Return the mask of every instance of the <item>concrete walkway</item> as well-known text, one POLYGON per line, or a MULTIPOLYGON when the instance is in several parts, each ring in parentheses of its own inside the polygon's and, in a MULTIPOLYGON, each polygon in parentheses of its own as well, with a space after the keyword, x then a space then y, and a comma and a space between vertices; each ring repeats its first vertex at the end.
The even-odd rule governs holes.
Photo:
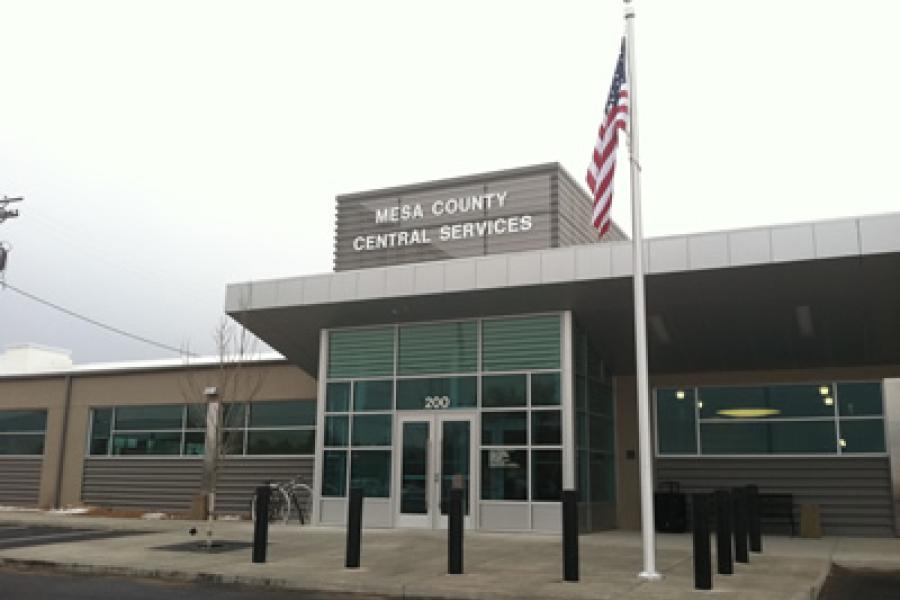
MULTIPOLYGON (((641 582, 635 577, 641 566, 640 535, 622 530, 580 537, 581 582, 561 582, 561 542, 557 536, 466 532, 464 575, 446 576, 446 537, 441 531, 371 530, 363 533, 361 570, 344 570, 344 530, 277 525, 271 528, 267 564, 251 564, 249 548, 213 554, 156 550, 152 548, 190 541, 188 529, 199 524, 185 521, 157 521, 0 512, 0 523, 9 523, 151 531, 143 535, 58 543, 0 550, 0 564, 47 567, 76 572, 262 585, 320 592, 360 593, 370 596, 471 599, 577 599, 620 600, 691 599, 711 596, 731 600, 813 600, 832 563, 900 570, 900 539, 831 538, 816 540, 765 538, 763 555, 751 555, 751 565, 736 565, 735 576, 714 576, 714 592, 693 591, 690 536, 684 535, 660 535, 658 561, 665 578, 661 582, 641 582)), ((218 522, 217 537, 224 540, 251 541, 252 524, 245 522, 218 522)))

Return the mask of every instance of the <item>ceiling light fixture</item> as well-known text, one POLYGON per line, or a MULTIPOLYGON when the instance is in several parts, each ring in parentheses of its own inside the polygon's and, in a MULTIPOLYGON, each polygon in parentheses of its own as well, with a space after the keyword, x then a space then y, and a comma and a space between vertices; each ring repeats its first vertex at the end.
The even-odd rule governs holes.
POLYGON ((825 396, 829 395, 830 391, 830 390, 829 386, 828 386, 822 385, 824 386, 820 386, 819 391, 820 395, 825 396))
POLYGON ((781 413, 780 409, 766 408, 736 408, 732 409, 724 409, 717 411, 718 415, 735 418, 759 418, 777 415, 781 413))
POLYGON ((677 390, 676 393, 676 397, 677 399, 682 400, 685 398, 685 394, 684 390, 677 390))
POLYGON ((834 399, 829 396, 824 398, 824 404, 827 406, 833 406, 834 404, 834 399))

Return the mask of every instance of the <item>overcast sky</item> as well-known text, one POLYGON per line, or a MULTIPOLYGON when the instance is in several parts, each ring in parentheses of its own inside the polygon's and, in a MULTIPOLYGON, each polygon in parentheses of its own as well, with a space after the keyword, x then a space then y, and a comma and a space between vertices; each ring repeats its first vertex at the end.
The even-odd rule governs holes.
MULTIPOLYGON (((172 345, 212 351, 210 332, 220 315, 226 282, 331 271, 335 194, 559 160, 579 181, 583 177, 611 77, 623 25, 621 2, 611 0, 536 2, 473 1, 179 2, 0 1, 0 195, 25 195, 19 218, 0 224, 0 238, 13 244, 7 276, 9 283, 99 320, 172 345)), ((897 175, 900 93, 898 78, 900 3, 890 1, 637 0, 637 74, 645 232, 653 236, 900 210, 897 175)), ((0 347, 26 341, 71 349, 77 362, 166 356, 165 351, 133 342, 66 317, 8 291, 0 292, 0 347)), ((627 181, 620 177, 612 217, 630 231, 627 181)))

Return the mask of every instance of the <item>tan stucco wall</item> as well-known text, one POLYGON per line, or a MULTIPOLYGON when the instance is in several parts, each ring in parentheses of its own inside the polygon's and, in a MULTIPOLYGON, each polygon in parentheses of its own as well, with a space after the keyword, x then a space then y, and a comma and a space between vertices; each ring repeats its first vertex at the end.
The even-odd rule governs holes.
MULTIPOLYGON (((91 407, 123 405, 201 403, 206 401, 203 391, 206 386, 215 386, 222 390, 233 390, 231 382, 217 368, 199 367, 100 374, 79 373, 72 376, 67 432, 65 436, 65 452, 61 452, 63 415, 66 395, 66 376, 15 378, 0 378, 0 409, 47 408, 48 415, 39 502, 41 507, 52 507, 56 500, 59 461, 63 461, 62 477, 59 496, 60 506, 78 505, 81 500, 82 479, 87 443, 91 407)), ((315 380, 296 366, 282 365, 245 366, 239 378, 244 382, 236 391, 226 391, 220 398, 225 401, 247 401, 250 387, 257 390, 249 400, 315 399, 317 390, 315 380)))
MULTIPOLYGON (((639 457, 638 448, 636 386, 634 376, 615 377, 617 456, 617 522, 621 529, 640 529, 639 457), (634 451, 634 459, 627 459, 627 451, 634 451)), ((685 386, 766 383, 795 383, 837 380, 870 379, 875 380, 900 376, 900 364, 868 367, 730 372, 667 374, 650 376, 651 389, 660 386, 685 386)))

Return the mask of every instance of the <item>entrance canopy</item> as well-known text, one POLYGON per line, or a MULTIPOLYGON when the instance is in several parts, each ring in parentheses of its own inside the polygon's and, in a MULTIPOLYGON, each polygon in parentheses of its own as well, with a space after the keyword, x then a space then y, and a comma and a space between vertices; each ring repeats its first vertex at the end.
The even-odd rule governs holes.
MULTIPOLYGON (((672 372, 900 364, 900 213, 885 215, 650 239, 645 242, 650 370, 657 373, 672 372)), ((569 310, 600 351, 611 373, 626 374, 634 371, 631 242, 615 242, 342 272, 229 285, 225 311, 293 362, 314 375, 318 369, 319 331, 325 328, 569 310)))

